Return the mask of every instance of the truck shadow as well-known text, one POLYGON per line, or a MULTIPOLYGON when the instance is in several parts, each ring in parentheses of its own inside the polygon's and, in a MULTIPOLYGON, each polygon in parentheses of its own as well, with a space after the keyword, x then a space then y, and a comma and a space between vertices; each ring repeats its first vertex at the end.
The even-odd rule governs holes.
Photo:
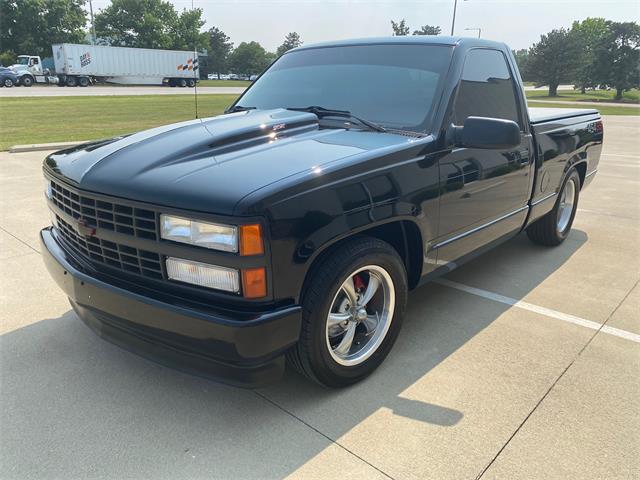
MULTIPOLYGON (((293 473, 339 439, 375 413, 401 417, 443 428, 453 428, 464 418, 464 412, 424 400, 424 388, 420 400, 412 387, 504 313, 510 307, 436 284, 428 284, 411 293, 405 323, 395 347, 378 372, 359 384, 343 390, 327 390, 289 371, 281 383, 255 392, 228 387, 159 366, 100 340, 69 311, 59 318, 41 321, 0 336, 0 391, 2 400, 0 445, 2 477, 17 476, 83 478, 88 476, 167 478, 185 477, 234 478, 280 478, 293 473), (321 433, 313 432, 301 420, 321 433)), ((507 285, 500 293, 520 299, 556 271, 587 241, 587 234, 575 229, 567 242, 555 249, 533 246, 522 235, 447 276, 460 282, 466 278, 482 284, 484 278, 507 285)))

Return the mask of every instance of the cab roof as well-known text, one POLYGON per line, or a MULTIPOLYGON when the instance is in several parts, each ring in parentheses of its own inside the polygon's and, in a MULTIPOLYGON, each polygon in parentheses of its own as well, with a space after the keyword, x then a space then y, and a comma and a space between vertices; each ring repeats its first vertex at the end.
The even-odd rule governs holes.
POLYGON ((309 49, 346 46, 376 45, 395 44, 426 45, 461 46, 471 46, 490 47, 500 49, 506 48, 505 43, 488 40, 468 37, 448 36, 414 35, 416 36, 400 36, 378 37, 339 40, 306 45, 290 50, 290 52, 309 49))

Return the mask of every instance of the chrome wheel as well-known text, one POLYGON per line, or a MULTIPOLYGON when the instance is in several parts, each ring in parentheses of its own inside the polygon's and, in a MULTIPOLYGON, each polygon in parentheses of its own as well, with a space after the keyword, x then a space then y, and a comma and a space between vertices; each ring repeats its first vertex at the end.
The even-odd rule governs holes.
POLYGON ((577 189, 576 186, 575 179, 571 178, 565 185, 561 195, 557 219, 557 230, 561 233, 567 229, 573 212, 575 202, 577 189))
POLYGON ((350 274, 343 283, 334 297, 326 322, 326 338, 327 346, 332 357, 337 363, 346 366, 354 366, 362 363, 374 353, 382 343, 389 329, 393 317, 395 302, 395 291, 392 279, 386 270, 376 265, 367 265, 350 274))

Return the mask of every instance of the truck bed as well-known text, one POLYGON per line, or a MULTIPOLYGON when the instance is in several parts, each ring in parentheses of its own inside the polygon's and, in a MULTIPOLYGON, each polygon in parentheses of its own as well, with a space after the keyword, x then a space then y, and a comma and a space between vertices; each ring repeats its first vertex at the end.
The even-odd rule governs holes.
POLYGON ((534 124, 544 123, 553 120, 557 120, 590 115, 597 115, 600 113, 595 109, 586 109, 564 108, 541 108, 529 107, 528 110, 531 124, 536 125, 534 124))

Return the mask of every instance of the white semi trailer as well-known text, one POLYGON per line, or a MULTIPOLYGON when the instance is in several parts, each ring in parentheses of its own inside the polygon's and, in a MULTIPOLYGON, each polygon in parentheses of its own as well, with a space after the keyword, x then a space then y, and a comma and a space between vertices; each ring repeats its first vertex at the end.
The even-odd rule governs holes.
POLYGON ((41 57, 22 55, 18 57, 19 62, 15 67, 20 76, 22 85, 30 86, 34 83, 56 83, 60 86, 78 86, 85 87, 97 81, 121 84, 156 85, 166 84, 175 87, 195 86, 199 75, 197 52, 189 51, 179 51, 73 44, 52 44, 55 73, 43 71, 41 57))

